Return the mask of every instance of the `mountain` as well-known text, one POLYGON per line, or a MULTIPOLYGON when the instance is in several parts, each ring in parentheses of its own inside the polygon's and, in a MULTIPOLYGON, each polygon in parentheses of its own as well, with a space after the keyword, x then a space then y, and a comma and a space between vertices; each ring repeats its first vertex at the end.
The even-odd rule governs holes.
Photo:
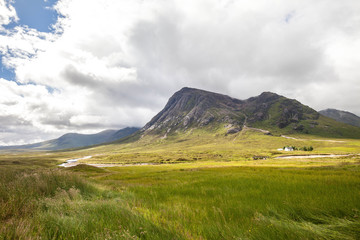
POLYGON ((338 110, 334 109, 325 109, 318 112, 322 115, 333 119, 337 121, 349 124, 355 126, 360 127, 360 117, 352 113, 345 111, 338 110))
POLYGON ((227 123, 236 128, 241 128, 247 117, 241 112, 237 110, 242 106, 243 101, 224 95, 191 88, 183 88, 171 97, 163 110, 156 115, 153 119, 142 128, 142 132, 159 134, 160 133, 167 133, 194 128, 199 128, 211 125, 215 123, 227 123))
POLYGON ((290 134, 295 133, 310 134, 331 137, 347 137, 360 138, 360 128, 356 128, 333 120, 323 116, 313 109, 300 103, 296 100, 287 98, 271 92, 265 92, 256 97, 252 97, 246 100, 241 100, 217 93, 186 87, 175 93, 169 100, 165 107, 142 128, 139 133, 143 137, 147 135, 158 135, 164 138, 171 135, 178 134, 196 129, 202 129, 208 131, 224 132, 226 134, 234 134, 241 131, 245 127, 252 127, 264 129, 276 134, 290 134))
POLYGON ((88 134, 68 133, 56 139, 46 141, 32 144, 15 146, 4 146, 0 147, 0 150, 59 150, 63 149, 83 147, 88 146, 109 142, 115 141, 130 135, 139 130, 139 128, 132 127, 128 127, 120 130, 107 130, 94 134, 88 134))
MULTIPOLYGON (((198 89, 185 87, 171 96, 164 108, 142 128, 125 128, 118 131, 112 130, 103 131, 96 134, 84 134, 68 133, 56 139, 33 144, 18 146, 2 146, 0 150, 56 150, 83 147, 115 141, 119 143, 133 142, 150 135, 149 142, 153 137, 164 139, 171 136, 175 137, 182 134, 192 134, 193 130, 198 132, 195 134, 208 133, 215 136, 238 134, 245 128, 252 127, 270 135, 295 134, 306 134, 336 138, 360 138, 360 128, 326 117, 324 111, 318 112, 294 99, 290 99, 272 92, 263 92, 258 96, 243 100, 238 99, 225 95, 198 89)), ((338 111, 342 118, 360 119, 356 115, 346 112, 338 111)))

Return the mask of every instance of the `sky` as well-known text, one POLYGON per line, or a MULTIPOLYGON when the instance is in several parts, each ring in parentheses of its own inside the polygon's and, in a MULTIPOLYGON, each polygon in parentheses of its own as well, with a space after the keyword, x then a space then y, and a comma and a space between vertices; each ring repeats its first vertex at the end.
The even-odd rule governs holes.
POLYGON ((0 0, 0 145, 9 145, 31 143, 54 138, 69 132, 93 133, 106 129, 118 129, 129 126, 141 127, 162 109, 171 95, 183 87, 192 87, 225 94, 243 100, 268 90, 297 100, 317 110, 334 108, 360 114, 360 0, 291 0, 256 0, 252 1, 240 0, 72 0, 0 0))

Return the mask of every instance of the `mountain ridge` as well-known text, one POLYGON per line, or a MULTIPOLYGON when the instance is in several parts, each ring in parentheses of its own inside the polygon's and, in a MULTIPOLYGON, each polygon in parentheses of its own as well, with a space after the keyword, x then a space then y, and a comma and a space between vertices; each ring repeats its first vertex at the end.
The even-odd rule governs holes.
POLYGON ((66 133, 58 138, 41 142, 30 144, 11 146, 0 146, 0 150, 60 150, 74 148, 85 147, 104 143, 108 142, 112 142, 128 136, 139 130, 139 128, 133 127, 128 127, 118 130, 106 130, 93 134, 66 133))
POLYGON ((207 130, 225 128, 227 134, 233 134, 241 131, 244 126, 263 128, 279 134, 284 133, 289 134, 296 133, 335 137, 351 137, 360 138, 360 128, 353 128, 349 125, 337 122, 321 115, 316 111, 310 107, 302 104, 298 101, 294 99, 290 99, 272 92, 263 92, 258 96, 249 98, 245 100, 236 99, 226 95, 211 92, 199 89, 185 87, 178 91, 172 95, 163 109, 156 115, 140 130, 141 136, 150 135, 158 135, 164 138, 169 135, 189 131, 187 130, 203 128, 207 130))
POLYGON ((360 127, 360 117, 350 112, 346 111, 329 108, 320 111, 318 112, 324 116, 331 118, 337 121, 349 124, 355 126, 360 127))
POLYGON ((125 128, 118 131, 114 130, 107 130, 94 134, 87 135, 74 133, 68 133, 56 139, 38 143, 18 146, 2 146, 0 150, 22 149, 27 150, 57 150, 71 148, 86 147, 99 144, 120 143, 128 143, 140 140, 145 136, 149 136, 162 139, 184 133, 188 134, 195 130, 202 130, 214 136, 237 134, 245 127, 264 130, 267 135, 298 134, 307 134, 335 138, 360 138, 360 128, 336 121, 319 113, 310 107, 305 105, 294 99, 290 99, 272 92, 264 92, 257 96, 242 100, 221 94, 194 88, 184 87, 172 95, 162 110, 141 128, 125 128))

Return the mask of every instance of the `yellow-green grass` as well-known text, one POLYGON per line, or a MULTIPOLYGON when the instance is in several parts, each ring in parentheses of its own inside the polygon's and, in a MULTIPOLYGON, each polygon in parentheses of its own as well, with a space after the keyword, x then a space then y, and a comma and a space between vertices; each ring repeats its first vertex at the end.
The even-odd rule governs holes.
MULTIPOLYGON (((266 156, 272 158, 283 155, 324 154, 356 154, 360 153, 360 140, 354 139, 330 139, 320 138, 316 136, 302 135, 292 135, 297 139, 290 139, 278 136, 269 136, 257 131, 251 130, 243 131, 237 134, 224 136, 220 131, 213 134, 205 133, 200 130, 194 130, 189 133, 163 139, 152 136, 147 136, 135 143, 105 145, 86 150, 82 150, 82 154, 94 155, 91 159, 82 160, 79 162, 88 163, 138 163, 142 162, 165 163, 171 163, 201 161, 241 161, 252 160, 252 156, 266 156), (310 152, 301 151, 287 152, 276 150, 285 146, 293 146, 300 147, 307 146, 311 146, 315 149, 310 152)), ((78 155, 78 151, 73 153, 78 155)))
POLYGON ((351 139, 321 139, 307 135, 293 135, 297 140, 265 135, 252 129, 238 134, 225 136, 220 130, 209 134, 196 130, 189 133, 164 139, 148 136, 134 143, 102 145, 94 148, 59 152, 0 154, 0 239, 360 239, 360 155, 360 141, 351 139), (136 163, 140 162, 163 163, 159 165, 101 168, 82 165, 65 169, 56 166, 64 160, 92 155, 86 162, 99 163, 136 163), (297 159, 278 159, 274 157, 289 154, 353 154, 349 157, 297 159), (275 150, 287 145, 315 147, 313 152, 296 151, 291 153, 275 150), (252 160, 253 155, 269 156, 266 160, 252 160))
POLYGON ((158 225, 180 232, 185 238, 206 239, 310 239, 314 238, 343 239, 355 239, 360 233, 357 229, 360 225, 358 216, 360 204, 360 195, 359 168, 352 166, 348 168, 306 169, 273 168, 255 167, 228 167, 214 168, 190 166, 190 164, 185 167, 174 165, 170 167, 156 166, 121 168, 112 169, 101 176, 96 177, 97 180, 115 188, 120 187, 124 191, 132 193, 135 200, 132 204, 136 210, 158 225))
POLYGON ((168 165, 123 167, 102 169, 81 165, 66 170, 35 170, 30 174, 16 173, 5 173, 0 186, 1 221, 0 238, 7 239, 157 239, 358 239, 360 226, 359 216, 360 202, 360 167, 357 163, 330 167, 305 168, 283 167, 256 167, 230 166, 212 163, 188 163, 168 165))

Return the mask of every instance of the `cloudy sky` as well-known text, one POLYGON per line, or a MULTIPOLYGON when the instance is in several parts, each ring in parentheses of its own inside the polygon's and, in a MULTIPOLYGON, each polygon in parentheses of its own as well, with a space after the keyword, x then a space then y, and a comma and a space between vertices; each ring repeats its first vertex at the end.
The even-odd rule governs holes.
POLYGON ((241 99, 257 95, 264 91, 272 91, 291 98, 295 98, 317 110, 335 108, 350 111, 360 116, 360 0, 272 0, 107 0, 0 0, 0 145, 23 144, 57 137, 67 132, 91 133, 110 128, 116 129, 128 126, 142 126, 163 107, 174 92, 185 86, 194 87, 226 94, 241 99))

